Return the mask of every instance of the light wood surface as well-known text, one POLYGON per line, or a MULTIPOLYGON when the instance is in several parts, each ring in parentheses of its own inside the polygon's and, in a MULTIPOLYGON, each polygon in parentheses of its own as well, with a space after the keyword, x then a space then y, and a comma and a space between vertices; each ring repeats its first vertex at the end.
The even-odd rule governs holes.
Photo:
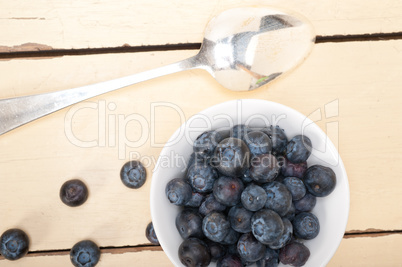
POLYGON ((214 16, 227 9, 240 6, 261 5, 290 9, 305 15, 313 24, 318 35, 337 35, 399 32, 402 21, 402 3, 398 0, 387 0, 380 3, 375 0, 325 0, 318 3, 305 0, 272 0, 263 2, 256 0, 219 0, 207 3, 198 0, 178 1, 142 0, 104 1, 94 0, 72 1, 68 2, 60 0, 10 1, 1 0, 0 21, 0 47, 0 51, 8 51, 44 49, 110 47, 127 45, 134 46, 201 42, 206 23, 214 16))
MULTIPOLYGON (((325 1, 266 1, 270 5, 292 8, 310 19, 319 35, 361 35, 362 40, 318 43, 306 61, 297 69, 270 85, 251 92, 237 93, 224 89, 203 70, 192 70, 163 77, 91 99, 19 128, 0 137, 0 232, 12 227, 19 227, 27 231, 32 241, 29 255, 20 261, 10 262, 0 257, 0 266, 70 266, 67 251, 80 239, 91 238, 104 248, 99 266, 172 266, 160 248, 151 246, 145 236, 145 227, 151 220, 149 208, 149 193, 153 166, 164 144, 186 118, 210 106, 232 99, 251 98, 271 100, 291 107, 308 116, 321 112, 323 118, 315 122, 326 132, 338 148, 348 173, 351 195, 351 209, 345 237, 329 266, 402 266, 400 250, 402 243, 402 181, 399 176, 402 171, 402 123, 401 92, 402 36, 381 41, 362 38, 367 34, 400 32, 402 28, 402 5, 400 1, 325 1), (90 196, 85 205, 72 209, 62 204, 58 195, 61 184, 70 178, 81 178, 89 185, 90 196), (140 190, 129 190, 120 182, 119 173, 122 164, 134 157, 140 157, 147 166, 148 180, 140 190), (338 107, 334 117, 326 116, 329 107, 338 107), (170 103, 168 107, 156 106, 162 103, 170 103)), ((0 0, 0 28, 3 33, 0 37, 0 53, 20 50, 53 49, 117 47, 127 44, 137 46, 201 42, 203 29, 211 17, 230 7, 259 3, 261 1, 174 1, 170 3, 159 1, 76 1, 70 2, 37 0, 8 2, 0 0)), ((0 60, 0 98, 5 98, 61 90, 121 77, 174 62, 196 54, 196 50, 136 52, 73 56, 10 58, 0 60)))

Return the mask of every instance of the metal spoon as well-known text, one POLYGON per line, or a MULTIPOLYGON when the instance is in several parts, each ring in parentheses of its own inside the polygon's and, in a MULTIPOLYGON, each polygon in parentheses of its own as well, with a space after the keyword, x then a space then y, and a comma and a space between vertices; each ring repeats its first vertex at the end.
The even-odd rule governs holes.
POLYGON ((185 70, 198 68, 207 70, 221 85, 231 90, 238 91, 253 90, 269 82, 299 64, 308 54, 315 40, 315 36, 309 22, 299 15, 270 8, 245 7, 228 10, 213 18, 206 27, 204 39, 199 54, 179 62, 162 67, 125 77, 109 81, 61 91, 6 99, 0 100, 0 135, 29 122, 71 105, 90 98, 137 83, 165 75, 185 70))

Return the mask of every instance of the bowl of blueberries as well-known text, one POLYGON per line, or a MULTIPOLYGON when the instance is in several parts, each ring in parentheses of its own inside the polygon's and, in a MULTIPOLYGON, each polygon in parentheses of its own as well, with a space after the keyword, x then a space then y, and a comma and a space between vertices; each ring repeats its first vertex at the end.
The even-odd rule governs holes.
POLYGON ((337 250, 345 231, 348 218, 350 201, 348 180, 345 168, 335 146, 318 126, 304 115, 286 106, 265 100, 242 99, 225 102, 209 108, 189 118, 172 136, 162 150, 154 170, 151 185, 151 212, 153 225, 161 247, 175 266, 310 266, 317 267, 326 265, 337 250))

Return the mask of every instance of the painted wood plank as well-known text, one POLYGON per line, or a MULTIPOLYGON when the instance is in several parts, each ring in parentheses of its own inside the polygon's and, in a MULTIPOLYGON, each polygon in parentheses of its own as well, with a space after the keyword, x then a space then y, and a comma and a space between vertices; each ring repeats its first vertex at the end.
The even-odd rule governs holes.
POLYGON ((333 0, 318 1, 298 0, 294 1, 288 0, 277 1, 273 0, 263 2, 256 0, 229 0, 207 1, 190 0, 186 1, 136 0, 113 1, 109 0, 100 1, 96 0, 69 1, 37 0, 28 2, 23 0, 9 1, 1 0, 0 19, 0 52, 28 50, 32 51, 52 48, 59 49, 131 46, 172 44, 201 42, 205 26, 212 17, 229 8, 254 5, 265 5, 291 9, 302 14, 312 22, 318 35, 335 35, 400 32, 402 23, 402 2, 398 0, 390 0, 382 1, 380 5, 376 0, 333 0))
MULTIPOLYGON (((380 266, 389 267, 401 266, 402 256, 398 251, 402 244, 402 236, 397 234, 378 237, 368 237, 348 238, 343 240, 337 251, 327 266, 330 267, 347 267, 351 266, 374 267, 380 266)), ((103 267, 126 266, 137 266, 141 267, 152 266, 173 266, 168 259, 166 255, 163 251, 144 251, 140 252, 108 253, 107 251, 102 253, 100 262, 97 266, 103 267)), ((21 267, 29 266, 34 267, 51 267, 55 266, 64 267, 70 267, 71 265, 68 254, 66 253, 63 255, 39 256, 30 256, 14 262, 0 260, 0 266, 21 267)))
MULTIPOLYGON (((91 238, 102 246, 123 246, 149 243, 144 236, 145 227, 151 219, 149 209, 149 193, 152 170, 163 145, 182 122, 180 115, 186 118, 210 106, 224 101, 241 98, 261 98, 285 104, 307 115, 321 110, 323 119, 316 121, 337 145, 348 172, 351 190, 351 211, 347 230, 383 229, 387 230, 402 229, 402 208, 400 190, 402 182, 398 175, 402 170, 402 142, 400 138, 402 127, 400 101, 402 97, 400 67, 402 60, 402 41, 381 41, 316 45, 311 55, 302 66, 270 86, 251 92, 239 93, 231 92, 221 87, 205 71, 193 70, 164 77, 92 99, 39 120, 0 137, 0 215, 0 231, 13 227, 25 228, 32 240, 32 250, 67 249, 80 239, 91 238), (64 206, 59 200, 58 193, 62 182, 72 178, 81 178, 89 185, 90 196, 86 204, 75 209, 64 206), (140 158, 147 167, 148 181, 141 189, 131 190, 123 186, 119 179, 120 168, 128 159, 140 158), (334 117, 330 118, 323 112, 335 103, 334 117)), ((192 55, 193 51, 65 57, 33 60, 0 61, 1 98, 63 89, 118 77, 166 64, 192 55)))
POLYGON ((402 245, 402 235, 398 234, 378 237, 369 237, 349 238, 342 241, 340 246, 328 265, 328 267, 344 267, 348 266, 359 267, 375 267, 379 266, 390 267, 398 267, 402 266, 402 255, 397 251, 402 245))
MULTIPOLYGON (((142 251, 140 252, 130 252, 114 254, 106 252, 101 254, 101 258, 96 267, 104 267, 127 266, 133 266, 144 267, 153 266, 168 267, 173 266, 163 251, 142 251)), ((61 267, 71 267, 72 265, 68 254, 63 255, 39 256, 29 256, 13 262, 4 260, 0 260, 0 266, 15 267, 24 267, 28 266, 33 267, 52 267, 56 266, 61 267)))

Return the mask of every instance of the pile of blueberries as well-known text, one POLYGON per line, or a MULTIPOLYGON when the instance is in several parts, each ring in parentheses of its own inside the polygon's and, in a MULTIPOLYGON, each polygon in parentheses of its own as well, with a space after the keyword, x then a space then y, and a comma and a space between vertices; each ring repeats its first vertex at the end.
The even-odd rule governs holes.
POLYGON ((263 267, 274 267, 281 263, 296 266, 303 266, 311 255, 309 249, 303 244, 303 240, 311 240, 319 234, 320 228, 319 219, 310 211, 315 207, 317 197, 325 197, 333 191, 336 185, 336 176, 332 169, 319 165, 308 166, 306 162, 312 152, 312 141, 306 136, 298 135, 288 139, 283 129, 278 126, 269 126, 257 129, 244 125, 236 125, 230 131, 229 136, 213 130, 202 133, 193 143, 193 153, 188 163, 185 177, 175 178, 169 181, 165 189, 166 196, 171 203, 183 207, 176 218, 175 225, 183 240, 178 250, 180 261, 186 266, 207 266, 213 261, 219 266, 246 266, 254 264, 263 267))

